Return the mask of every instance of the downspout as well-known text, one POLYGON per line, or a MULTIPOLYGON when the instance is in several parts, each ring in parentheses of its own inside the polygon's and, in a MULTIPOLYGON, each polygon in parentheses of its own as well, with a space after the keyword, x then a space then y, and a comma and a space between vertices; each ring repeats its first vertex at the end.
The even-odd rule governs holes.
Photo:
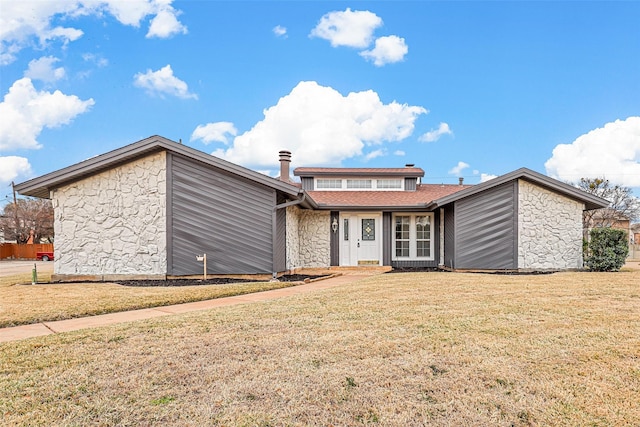
POLYGON ((275 271, 276 257, 276 237, 277 233, 276 212, 278 210, 303 203, 306 199, 306 192, 302 191, 302 196, 295 200, 275 205, 272 210, 272 251, 273 255, 272 260, 272 280, 276 279, 277 271, 275 271))

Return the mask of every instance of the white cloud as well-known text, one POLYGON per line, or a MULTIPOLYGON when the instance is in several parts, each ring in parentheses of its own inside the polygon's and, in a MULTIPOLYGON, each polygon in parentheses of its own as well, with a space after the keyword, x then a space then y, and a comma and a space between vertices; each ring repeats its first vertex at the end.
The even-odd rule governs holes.
POLYGON ((446 135, 451 135, 454 133, 450 129, 449 124, 442 122, 437 129, 433 129, 419 137, 419 141, 426 142, 434 142, 438 140, 441 136, 446 135))
POLYGON ((553 149, 552 156, 545 164, 547 174, 555 178, 567 181, 576 182, 583 177, 600 177, 604 176, 614 183, 631 187, 640 187, 640 117, 635 116, 605 124, 603 128, 598 128, 580 136, 570 144, 559 144, 553 149))
POLYGON ((373 151, 372 151, 365 155, 364 158, 365 161, 369 161, 378 157, 381 157, 386 155, 386 150, 384 149, 378 149, 373 151))
POLYGON ((99 55, 98 55, 91 53, 86 53, 82 55, 83 61, 93 63, 97 66, 101 68, 106 67, 109 63, 109 61, 105 58, 99 55))
POLYGON ((469 167, 470 165, 462 161, 459 161, 457 165, 448 171, 449 174, 456 175, 460 175, 461 172, 465 169, 469 167))
POLYGON ((187 84, 173 75, 173 71, 170 65, 167 65, 156 72, 149 69, 144 73, 137 73, 134 77, 134 85, 141 88, 145 89, 148 93, 162 97, 165 95, 170 95, 185 99, 198 99, 197 95, 189 92, 187 84))
POLYGON ((272 29, 273 33, 278 37, 287 37, 287 30, 285 27, 278 25, 272 29))
POLYGON ((401 150, 396 150, 394 153, 394 155, 399 156, 404 156, 406 155, 405 151, 401 150))
POLYGON ((29 62, 28 69, 23 75, 33 80, 40 80, 44 82, 52 82, 65 77, 65 69, 62 67, 54 68, 53 65, 60 60, 52 56, 48 56, 35 59, 29 62))
POLYGON ((180 23, 177 16, 181 13, 169 5, 165 5, 162 9, 158 11, 155 17, 151 21, 149 30, 146 36, 148 38, 156 37, 161 38, 168 38, 178 34, 185 34, 188 32, 186 27, 180 23))
POLYGON ((405 39, 394 35, 377 38, 373 49, 360 52, 360 55, 369 60, 372 60, 374 64, 379 67, 389 63, 395 63, 403 60, 408 51, 408 47, 405 42, 405 39))
POLYGON ((480 175, 480 181, 481 183, 498 177, 497 175, 482 173, 480 175))
POLYGON ((147 37, 169 37, 178 33, 186 33, 186 28, 176 19, 180 12, 171 6, 172 0, 141 0, 133 1, 111 0, 80 0, 76 1, 58 0, 49 0, 45 1, 31 0, 9 1, 3 0, 0 18, 0 65, 5 65, 14 61, 18 53, 35 40, 42 46, 54 40, 58 40, 65 44, 78 39, 84 34, 81 30, 70 26, 56 26, 55 21, 67 22, 82 15, 102 16, 105 12, 113 15, 121 24, 138 27, 143 19, 153 15, 147 37))
POLYGON ((426 114, 427 110, 419 106, 411 106, 394 102, 383 104, 376 93, 372 91, 354 92, 344 96, 332 88, 319 85, 315 82, 301 82, 287 95, 281 98, 276 105, 264 110, 264 119, 256 124, 252 129, 235 138, 231 147, 217 150, 213 154, 236 163, 253 166, 278 166, 277 152, 283 149, 290 150, 293 154, 293 162, 297 165, 311 164, 316 165, 338 165, 344 159, 362 155, 364 146, 382 145, 387 142, 400 141, 411 135, 414 129, 414 122, 419 115, 426 114))
POLYGON ((6 156, 4 157, 0 156, 0 186, 4 187, 8 183, 15 181, 19 177, 29 177, 32 173, 31 166, 27 158, 15 156, 6 156))
POLYGON ((76 95, 66 95, 57 90, 54 92, 36 91, 30 79, 25 77, 15 82, 9 90, 0 106, 0 151, 21 148, 34 149, 41 148, 36 139, 44 128, 53 128, 70 123, 76 116, 89 110, 94 104, 94 99, 80 100, 76 95))
POLYGON ((333 47, 344 46, 359 48, 365 48, 370 45, 375 29, 381 26, 384 22, 375 14, 368 11, 352 11, 349 7, 344 11, 335 11, 325 14, 311 32, 310 36, 318 37, 329 41, 333 47))
POLYGON ((228 146, 229 142, 228 136, 237 136, 237 130, 232 122, 215 122, 197 126, 197 127, 192 134, 190 139, 191 141, 200 140, 206 144, 213 142, 221 142, 228 146))

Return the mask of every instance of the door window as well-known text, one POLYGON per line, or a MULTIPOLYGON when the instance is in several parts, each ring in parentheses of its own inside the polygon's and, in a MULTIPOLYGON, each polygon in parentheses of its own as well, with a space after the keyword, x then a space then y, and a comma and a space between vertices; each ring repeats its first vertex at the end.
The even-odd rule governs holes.
POLYGON ((362 218, 362 241, 375 241, 375 219, 371 218, 362 218))

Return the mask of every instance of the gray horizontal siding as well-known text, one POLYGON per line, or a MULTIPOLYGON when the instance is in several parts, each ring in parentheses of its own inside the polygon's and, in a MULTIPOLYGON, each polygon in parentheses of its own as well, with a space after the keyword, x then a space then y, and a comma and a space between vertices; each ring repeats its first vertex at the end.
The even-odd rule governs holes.
POLYGON ((238 274, 271 273, 273 268, 272 208, 275 204, 275 190, 266 187, 227 173, 198 162, 179 156, 173 156, 171 164, 171 198, 170 239, 171 245, 170 274, 179 275, 201 274, 203 265, 195 259, 196 254, 207 253, 208 274, 238 274))
POLYGON ((451 268, 455 268, 455 209, 454 204, 450 204, 444 208, 444 242, 445 240, 444 249, 444 266, 451 268))
POLYGON ((417 178, 405 178, 405 191, 416 191, 417 187, 417 178))
POLYGON ((311 177, 302 177, 301 180, 302 189, 306 191, 313 191, 314 189, 314 179, 311 177))
POLYGON ((514 181, 460 201, 455 203, 455 268, 462 269, 517 269, 516 199, 516 182, 514 181))

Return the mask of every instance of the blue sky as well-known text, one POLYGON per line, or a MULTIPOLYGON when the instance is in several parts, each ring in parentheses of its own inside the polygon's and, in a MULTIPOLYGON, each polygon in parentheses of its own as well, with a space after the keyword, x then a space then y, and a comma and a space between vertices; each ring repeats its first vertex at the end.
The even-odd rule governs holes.
POLYGON ((293 151, 293 166, 399 167, 411 162, 427 171, 423 182, 456 183, 460 175, 471 184, 524 166, 566 181, 577 181, 584 176, 602 176, 640 191, 640 183, 640 2, 502 2, 358 1, 354 2, 274 1, 24 1, 0 0, 0 200, 9 200, 12 181, 21 182, 156 134, 275 176, 280 149, 293 151))

